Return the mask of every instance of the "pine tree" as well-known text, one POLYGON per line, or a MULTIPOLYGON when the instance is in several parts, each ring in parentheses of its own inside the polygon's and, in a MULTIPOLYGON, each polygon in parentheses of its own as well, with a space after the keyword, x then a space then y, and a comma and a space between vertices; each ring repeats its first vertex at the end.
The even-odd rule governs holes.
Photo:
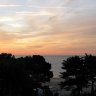
POLYGON ((73 56, 75 57, 70 57, 66 60, 64 60, 62 64, 63 64, 62 70, 63 68, 64 72, 61 73, 61 78, 65 79, 63 80, 65 81, 60 83, 61 88, 63 88, 67 90, 71 90, 71 94, 75 96, 80 96, 82 93, 82 89, 87 83, 86 76, 85 67, 83 63, 83 59, 78 56, 73 56))

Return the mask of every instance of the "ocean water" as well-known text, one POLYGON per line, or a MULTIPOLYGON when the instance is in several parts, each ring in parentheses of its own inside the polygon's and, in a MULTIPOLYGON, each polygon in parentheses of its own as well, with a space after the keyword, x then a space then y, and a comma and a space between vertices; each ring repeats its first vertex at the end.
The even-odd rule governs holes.
MULTIPOLYGON (((69 56, 65 55, 48 55, 44 56, 46 55, 42 56, 45 58, 46 62, 50 63, 51 65, 51 70, 53 73, 53 78, 60 78, 60 72, 63 72, 65 70, 62 70, 61 66, 62 68, 62 64, 63 60, 65 60, 72 55, 69 56)), ((20 55, 22 56, 16 56, 16 58, 20 57, 23 56, 21 57, 26 57, 24 56, 20 55)))
POLYGON ((51 71, 53 71, 53 76, 54 74, 53 78, 59 78, 60 76, 60 72, 63 72, 65 70, 62 70, 61 66, 62 68, 62 64, 63 60, 65 60, 69 57, 71 56, 57 56, 53 55, 55 56, 44 56, 44 57, 47 63, 48 61, 50 63, 52 68, 51 67, 51 71))

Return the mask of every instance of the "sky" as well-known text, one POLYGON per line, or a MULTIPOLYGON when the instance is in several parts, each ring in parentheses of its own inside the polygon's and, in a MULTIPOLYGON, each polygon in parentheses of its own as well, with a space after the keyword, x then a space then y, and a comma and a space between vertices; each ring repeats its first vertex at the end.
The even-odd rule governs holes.
POLYGON ((29 55, 33 54, 48 55, 72 55, 76 54, 77 55, 81 55, 86 53, 91 54, 96 54, 96 0, 0 0, 0 53, 11 53, 17 55, 29 55))

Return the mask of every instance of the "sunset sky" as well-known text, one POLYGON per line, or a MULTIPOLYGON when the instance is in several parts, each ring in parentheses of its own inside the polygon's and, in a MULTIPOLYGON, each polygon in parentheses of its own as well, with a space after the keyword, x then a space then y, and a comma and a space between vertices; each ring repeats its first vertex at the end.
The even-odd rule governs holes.
POLYGON ((29 55, 33 54, 48 55, 64 55, 81 54, 79 55, 86 53, 96 54, 96 0, 0 0, 0 53, 4 52, 11 53, 17 55, 29 55))

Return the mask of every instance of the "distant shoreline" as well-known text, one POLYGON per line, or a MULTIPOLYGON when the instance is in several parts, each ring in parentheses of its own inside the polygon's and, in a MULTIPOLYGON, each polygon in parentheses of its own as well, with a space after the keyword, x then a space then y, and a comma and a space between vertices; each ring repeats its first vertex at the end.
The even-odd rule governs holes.
MULTIPOLYGON (((74 54, 74 55, 40 55, 45 57, 45 56, 60 56, 61 58, 62 56, 68 56, 68 57, 71 57, 71 56, 80 56, 80 57, 85 55, 78 55, 78 54, 77 55, 74 54)), ((32 54, 32 55, 13 55, 17 57, 25 57, 25 56, 32 56, 36 54, 32 54)), ((37 54, 36 55, 37 55, 37 54)), ((39 54, 38 54, 39 55, 39 54)))

